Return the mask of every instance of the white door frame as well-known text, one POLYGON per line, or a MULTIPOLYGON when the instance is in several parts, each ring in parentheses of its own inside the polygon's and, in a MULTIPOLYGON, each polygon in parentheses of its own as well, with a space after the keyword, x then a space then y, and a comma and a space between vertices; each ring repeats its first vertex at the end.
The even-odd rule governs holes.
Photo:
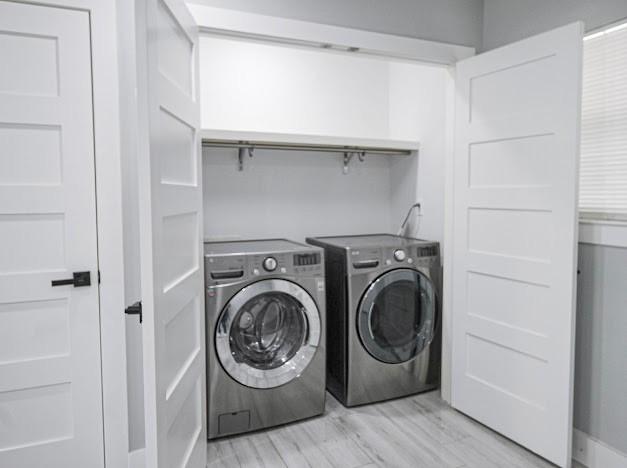
POLYGON ((120 148, 117 29, 116 12, 116 2, 97 0, 11 0, 20 3, 27 3, 88 11, 90 19, 92 78, 96 188, 98 262, 101 279, 99 291, 101 345, 101 359, 105 462, 107 468, 128 467, 128 418, 127 405, 124 283, 122 204, 122 186, 120 148))

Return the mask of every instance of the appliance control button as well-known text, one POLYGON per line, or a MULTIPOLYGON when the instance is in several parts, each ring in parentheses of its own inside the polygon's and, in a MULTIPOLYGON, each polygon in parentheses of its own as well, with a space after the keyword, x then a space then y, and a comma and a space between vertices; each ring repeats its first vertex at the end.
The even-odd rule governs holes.
POLYGON ((407 261, 410 265, 411 264, 413 263, 413 259, 412 258, 408 258, 407 261))
POLYGON ((394 256, 395 260, 400 262, 405 260, 406 259, 406 255, 405 251, 401 249, 398 249, 394 251, 394 256))
POLYGON ((284 267, 283 267, 280 269, 281 273, 286 273, 287 271, 288 270, 284 267))
POLYGON ((278 263, 277 265, 277 260, 273 257, 266 257, 263 262, 263 267, 266 271, 271 272, 275 270, 276 270, 278 263))
POLYGON ((256 268, 254 269, 253 270, 253 274, 255 275, 259 275, 260 273, 260 271, 256 268))
POLYGON ((392 261, 391 263, 391 260, 387 259, 385 263, 387 264, 385 265, 391 265, 392 261))

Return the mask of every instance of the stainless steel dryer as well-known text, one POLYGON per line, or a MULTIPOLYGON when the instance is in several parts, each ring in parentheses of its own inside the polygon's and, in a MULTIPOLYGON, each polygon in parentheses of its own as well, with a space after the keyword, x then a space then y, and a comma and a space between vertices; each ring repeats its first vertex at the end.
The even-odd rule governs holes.
POLYGON ((281 239, 252 241, 205 243, 206 316, 207 338, 208 439, 245 432, 289 422, 323 413, 325 404, 325 288, 322 249, 281 239))
POLYGON ((439 385, 441 356, 440 321, 440 296, 441 274, 438 243, 385 234, 310 238, 306 242, 325 248, 327 293, 327 389, 347 407, 399 397, 432 389, 439 385))

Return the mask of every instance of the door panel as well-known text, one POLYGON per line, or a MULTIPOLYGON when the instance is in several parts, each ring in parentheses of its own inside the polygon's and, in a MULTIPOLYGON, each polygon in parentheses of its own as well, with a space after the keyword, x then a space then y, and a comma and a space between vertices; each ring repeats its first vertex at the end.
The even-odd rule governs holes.
POLYGON ((197 28, 182 0, 144 0, 139 10, 139 22, 146 21, 146 36, 138 38, 139 56, 147 56, 145 75, 147 93, 138 97, 146 107, 148 127, 143 129, 148 146, 138 157, 140 203, 141 271, 142 302, 144 307, 143 340, 146 444, 146 465, 152 467, 181 467, 198 468, 206 466, 206 415, 204 293, 202 269, 202 190, 200 174, 199 107, 197 96, 197 28))
POLYGON ((459 62, 457 66, 456 139, 454 169, 454 217, 452 402, 456 408, 561 466, 569 466, 572 417, 574 304, 577 236, 577 200, 581 79, 582 23, 577 23, 459 62))
POLYGON ((96 219, 89 19, 87 12, 1 1, 0 6, 0 182, 0 467, 36 467, 104 466, 100 367, 100 339, 97 271, 96 219), (92 286, 75 288, 71 285, 52 287, 51 280, 70 278, 73 271, 90 271, 92 286))

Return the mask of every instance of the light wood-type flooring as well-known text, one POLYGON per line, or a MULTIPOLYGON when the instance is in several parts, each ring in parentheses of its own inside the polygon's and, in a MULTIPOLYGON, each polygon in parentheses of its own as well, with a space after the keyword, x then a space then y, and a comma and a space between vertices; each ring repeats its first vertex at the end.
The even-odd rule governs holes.
POLYGON ((208 443, 208 467, 253 467, 372 468, 376 467, 491 468, 497 467, 518 468, 546 468, 554 466, 514 443, 451 408, 441 400, 437 391, 390 401, 353 408, 345 408, 328 393, 325 415, 319 417, 249 434, 220 439, 208 443))

